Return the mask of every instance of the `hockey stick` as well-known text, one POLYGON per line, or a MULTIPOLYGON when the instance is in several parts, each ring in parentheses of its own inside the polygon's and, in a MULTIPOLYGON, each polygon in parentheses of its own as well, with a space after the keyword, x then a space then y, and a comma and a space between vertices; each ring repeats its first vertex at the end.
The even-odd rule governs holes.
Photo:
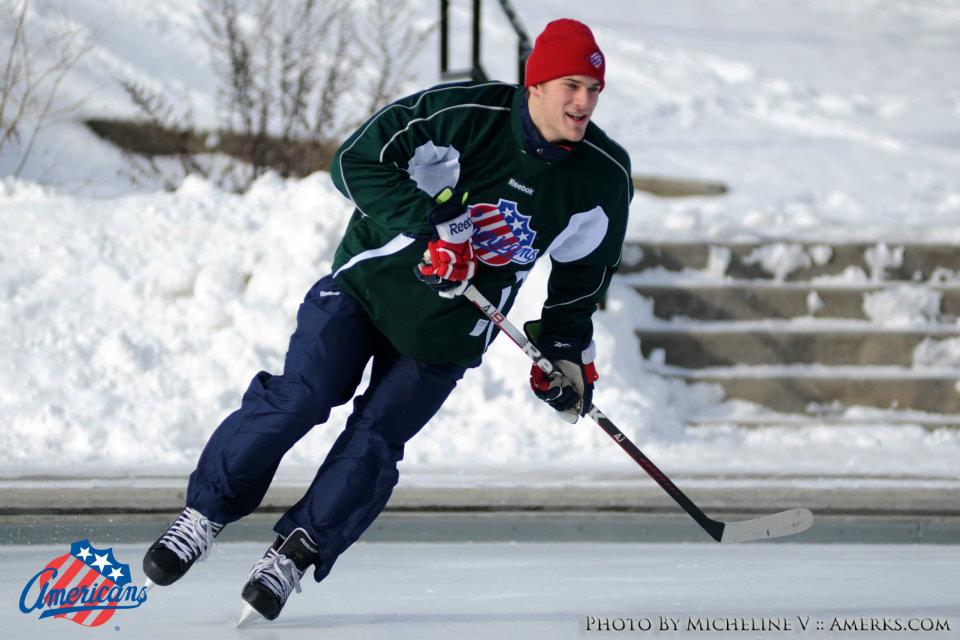
MULTIPOLYGON (((796 508, 744 521, 724 522, 710 518, 685 495, 626 435, 621 432, 609 418, 593 404, 587 414, 711 536, 715 540, 722 543, 733 543, 786 536, 805 531, 813 524, 813 515, 808 509, 796 508)), ((520 331, 489 301, 474 286, 469 284, 462 294, 528 355, 547 375, 553 372, 553 366, 527 337, 520 331)))

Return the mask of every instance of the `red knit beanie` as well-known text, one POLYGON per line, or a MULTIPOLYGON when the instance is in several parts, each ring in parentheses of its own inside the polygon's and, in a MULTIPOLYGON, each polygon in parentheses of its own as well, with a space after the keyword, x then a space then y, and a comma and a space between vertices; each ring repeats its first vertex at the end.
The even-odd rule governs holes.
POLYGON ((536 39, 534 47, 526 63, 525 83, 527 87, 560 77, 572 75, 586 75, 599 79, 601 91, 604 86, 605 59, 595 40, 590 28, 578 21, 571 19, 558 19, 549 23, 544 30, 536 39))

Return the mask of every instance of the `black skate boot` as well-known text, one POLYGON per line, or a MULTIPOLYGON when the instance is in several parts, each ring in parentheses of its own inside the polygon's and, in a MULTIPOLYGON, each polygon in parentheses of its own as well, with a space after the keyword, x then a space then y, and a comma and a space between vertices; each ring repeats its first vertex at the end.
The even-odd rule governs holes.
POLYGON ((279 536, 263 557, 252 567, 249 579, 242 592, 242 598, 245 602, 239 625, 250 619, 257 613, 269 620, 276 620, 292 590, 301 591, 300 580, 308 568, 320 560, 317 547, 304 529, 298 527, 285 540, 279 536))
POLYGON ((195 562, 205 560, 214 539, 222 529, 224 525, 212 522, 194 509, 187 507, 147 551, 143 560, 143 569, 148 579, 147 586, 154 584, 165 586, 172 584, 184 575, 195 562))

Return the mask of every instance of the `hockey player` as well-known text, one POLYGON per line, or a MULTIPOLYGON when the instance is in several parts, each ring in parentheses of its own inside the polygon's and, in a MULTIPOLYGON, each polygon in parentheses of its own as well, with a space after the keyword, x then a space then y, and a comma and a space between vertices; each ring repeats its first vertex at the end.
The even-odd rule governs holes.
POLYGON ((525 87, 498 82, 450 84, 430 88, 386 106, 351 135, 337 152, 330 171, 335 185, 356 207, 335 256, 331 272, 306 293, 280 376, 261 372, 253 378, 239 408, 214 431, 190 477, 184 511, 148 550, 142 566, 153 583, 170 585, 207 554, 220 529, 252 512, 260 503, 284 454, 311 428, 326 421, 331 408, 353 399, 353 411, 305 495, 275 523, 276 541, 254 566, 241 593, 248 609, 274 620, 310 566, 318 582, 384 508, 398 479, 397 465, 409 440, 433 417, 468 368, 476 366, 497 331, 460 294, 470 282, 506 314, 534 261, 550 253, 551 275, 541 318, 525 328, 559 372, 549 379, 535 366, 530 379, 533 392, 572 423, 588 411, 596 375, 593 363, 591 318, 619 263, 632 189, 628 154, 590 121, 604 85, 605 59, 587 25, 563 18, 550 23, 539 36, 527 63, 525 87), (363 369, 372 358, 370 386, 354 399, 363 369))

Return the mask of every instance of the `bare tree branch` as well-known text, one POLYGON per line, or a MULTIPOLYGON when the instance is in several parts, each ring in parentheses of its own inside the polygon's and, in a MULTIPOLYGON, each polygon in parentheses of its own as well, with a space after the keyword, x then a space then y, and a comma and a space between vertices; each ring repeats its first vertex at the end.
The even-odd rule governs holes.
MULTIPOLYGON (((327 166, 335 142, 347 134, 347 128, 354 126, 395 97, 427 31, 414 27, 408 0, 369 0, 363 3, 363 36, 356 27, 357 3, 340 0, 201 0, 197 31, 207 46, 217 86, 217 128, 215 149, 234 159, 221 166, 214 177, 222 187, 244 192, 264 171, 275 170, 282 176, 301 176, 327 166), (363 95, 361 108, 353 97, 363 95)), ((137 106, 150 118, 165 119, 159 105, 146 100, 137 106)), ((194 130, 194 138, 206 136, 194 130)))
POLYGON ((92 42, 81 40, 78 32, 74 31, 65 35, 58 40, 59 44, 58 59, 51 68, 55 70, 53 74, 53 79, 39 113, 34 119, 32 129, 18 165, 13 174, 19 177, 33 149, 37 134, 47 122, 53 106, 58 95, 61 84, 75 65, 92 47, 92 42))
POLYGON ((368 100, 366 113, 374 113, 395 97, 401 85, 409 76, 409 64, 435 25, 431 24, 423 29, 416 28, 408 0, 372 0, 365 23, 368 27, 362 32, 358 32, 356 41, 364 59, 370 61, 369 67, 373 70, 373 77, 367 83, 364 90, 368 100))
MULTIPOLYGON (((23 0, 14 31, 4 71, 2 83, 0 87, 0 128, 2 128, 7 104, 13 92, 13 88, 17 82, 21 67, 15 63, 20 46, 23 39, 24 27, 29 0, 23 0)), ((0 139, 0 148, 2 148, 2 139, 0 139)))
POLYGON ((92 40, 79 30, 60 27, 32 51, 28 43, 27 20, 29 0, 21 0, 0 85, 0 151, 9 143, 23 143, 14 176, 20 175, 32 153, 38 134, 53 116, 67 114, 80 104, 58 105, 63 82, 78 62, 92 47, 92 40), (36 64, 36 60, 53 54, 53 62, 36 64), (24 143, 24 130, 28 131, 24 143))

